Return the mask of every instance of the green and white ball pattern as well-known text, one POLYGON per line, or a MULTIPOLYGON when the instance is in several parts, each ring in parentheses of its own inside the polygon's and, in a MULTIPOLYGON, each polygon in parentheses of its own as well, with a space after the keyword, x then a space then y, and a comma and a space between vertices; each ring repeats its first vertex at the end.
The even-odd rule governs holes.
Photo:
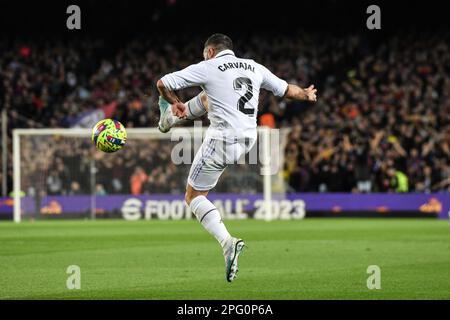
POLYGON ((112 119, 105 119, 98 122, 94 127, 92 133, 92 139, 97 149, 107 153, 112 153, 122 149, 126 142, 127 134, 125 128, 119 121, 112 119))

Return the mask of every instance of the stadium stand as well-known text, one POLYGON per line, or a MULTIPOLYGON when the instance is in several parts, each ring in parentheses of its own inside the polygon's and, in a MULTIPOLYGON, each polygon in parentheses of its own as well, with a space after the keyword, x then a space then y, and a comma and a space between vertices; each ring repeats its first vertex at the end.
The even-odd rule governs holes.
MULTIPOLYGON (((292 127, 285 153, 284 177, 290 191, 315 192, 450 192, 450 63, 449 33, 397 33, 379 42, 371 41, 357 34, 347 34, 337 37, 318 32, 314 34, 304 33, 286 36, 259 35, 234 39, 237 54, 261 62, 282 78, 301 85, 316 84, 320 101, 315 105, 284 102, 265 92, 261 93, 259 119, 262 123, 280 128, 292 127)), ((105 40, 82 38, 68 43, 56 40, 35 42, 12 40, 0 41, 0 75, 2 106, 8 110, 9 128, 70 127, 82 125, 82 116, 99 109, 119 120, 128 128, 156 126, 158 119, 156 80, 165 73, 182 68, 201 59, 199 47, 203 40, 177 34, 176 38, 165 35, 142 39, 136 38, 121 46, 113 46, 105 40), (183 48, 182 55, 177 48, 183 48)), ((100 164, 98 192, 139 194, 158 187, 163 193, 184 189, 184 182, 177 177, 175 168, 168 166, 163 153, 154 154, 149 146, 149 150, 128 150, 130 161, 129 170, 115 173, 120 184, 102 185, 101 176, 110 176, 111 163, 100 164), (145 161, 161 161, 161 171, 146 172, 145 161)), ((55 146, 51 164, 52 173, 47 179, 47 194, 80 194, 88 186, 88 181, 77 181, 76 176, 68 179, 63 160, 71 155, 69 147, 55 146)), ((198 93, 197 89, 183 91, 180 96, 185 100, 198 93)), ((8 169, 8 187, 12 189, 11 167, 8 169)), ((80 170, 89 170, 80 158, 80 170)))

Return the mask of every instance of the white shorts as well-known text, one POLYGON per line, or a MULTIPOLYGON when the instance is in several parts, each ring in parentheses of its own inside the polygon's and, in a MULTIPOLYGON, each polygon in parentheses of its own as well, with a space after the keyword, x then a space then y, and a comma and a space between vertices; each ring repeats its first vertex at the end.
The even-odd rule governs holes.
POLYGON ((250 151, 257 139, 236 139, 233 141, 226 141, 212 137, 206 137, 196 154, 190 169, 188 179, 188 183, 194 190, 201 191, 208 191, 215 187, 222 173, 229 164, 236 164, 241 157, 243 155, 250 151))

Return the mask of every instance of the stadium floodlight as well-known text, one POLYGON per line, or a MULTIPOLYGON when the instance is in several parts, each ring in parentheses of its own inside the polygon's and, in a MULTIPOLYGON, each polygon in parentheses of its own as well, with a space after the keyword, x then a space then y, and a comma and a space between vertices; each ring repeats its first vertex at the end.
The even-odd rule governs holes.
MULTIPOLYGON (((206 130, 202 129, 199 137, 196 127, 191 128, 179 127, 164 135, 155 128, 127 128, 128 138, 127 145, 120 151, 109 154, 96 150, 91 140, 91 129, 13 129, 13 167, 14 221, 19 222, 25 219, 38 219, 51 216, 74 217, 92 219, 105 211, 100 202, 106 199, 130 196, 140 199, 148 195, 157 195, 163 197, 182 197, 190 164, 206 130), (173 159, 181 152, 183 159, 173 159), (147 179, 138 183, 139 177, 147 179)), ((279 130, 262 127, 258 127, 258 142, 250 153, 236 164, 227 167, 215 189, 211 193, 215 193, 219 199, 234 199, 250 194, 257 204, 245 202, 245 209, 229 201, 224 206, 228 211, 243 210, 248 216, 269 221, 272 217, 272 186, 280 175, 278 171, 282 163, 281 159, 284 149, 282 139, 287 134, 280 135, 279 130)))

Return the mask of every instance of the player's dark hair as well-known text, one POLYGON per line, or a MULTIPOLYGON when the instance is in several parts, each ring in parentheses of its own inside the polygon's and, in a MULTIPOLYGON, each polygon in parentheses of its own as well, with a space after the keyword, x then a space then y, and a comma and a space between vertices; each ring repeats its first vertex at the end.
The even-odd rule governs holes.
POLYGON ((233 48, 233 43, 230 37, 227 36, 223 34, 218 33, 210 36, 206 41, 204 46, 212 46, 218 50, 219 51, 225 50, 228 49, 232 50, 233 48))

